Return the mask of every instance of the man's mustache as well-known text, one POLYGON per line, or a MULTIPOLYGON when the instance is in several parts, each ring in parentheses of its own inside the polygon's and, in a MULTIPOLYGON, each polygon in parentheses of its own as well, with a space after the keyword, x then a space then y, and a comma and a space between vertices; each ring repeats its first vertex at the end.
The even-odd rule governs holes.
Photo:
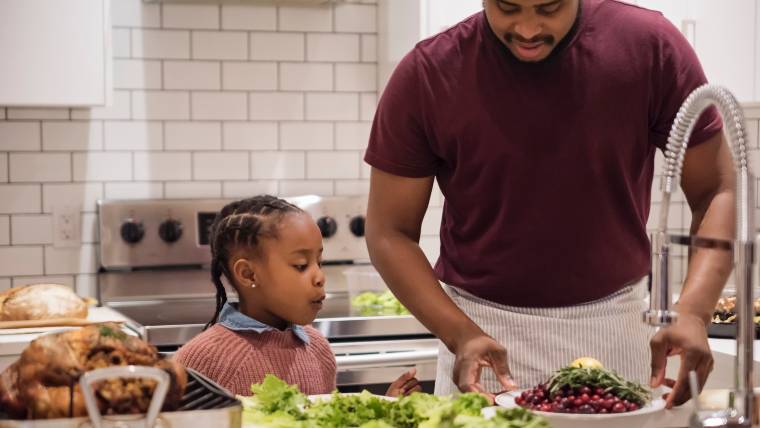
POLYGON ((506 33, 505 38, 506 42, 511 44, 514 40, 521 43, 530 44, 540 42, 550 45, 554 45, 554 37, 550 35, 541 35, 528 39, 523 37, 518 34, 510 33, 506 33))

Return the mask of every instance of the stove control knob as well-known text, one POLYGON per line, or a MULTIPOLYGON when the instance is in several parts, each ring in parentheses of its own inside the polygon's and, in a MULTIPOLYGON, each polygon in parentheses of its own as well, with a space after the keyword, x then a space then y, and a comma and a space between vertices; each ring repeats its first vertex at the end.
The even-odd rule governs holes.
POLYGON ((167 243, 173 243, 177 241, 181 238, 183 230, 182 225, 179 221, 172 219, 167 219, 160 224, 159 229, 159 235, 162 240, 167 243))
POLYGON ((321 217, 317 220, 317 224, 319 228, 323 238, 328 238, 332 236, 336 233, 337 229, 337 224, 334 218, 327 216, 323 216, 325 217, 321 217))
POLYGON ((352 233, 357 237, 363 237, 365 234, 365 216, 356 216, 351 219, 349 224, 349 228, 352 233))
POLYGON ((135 244, 142 240, 144 236, 144 227, 142 223, 133 219, 126 219, 122 224, 120 230, 120 235, 124 241, 130 244, 135 244))

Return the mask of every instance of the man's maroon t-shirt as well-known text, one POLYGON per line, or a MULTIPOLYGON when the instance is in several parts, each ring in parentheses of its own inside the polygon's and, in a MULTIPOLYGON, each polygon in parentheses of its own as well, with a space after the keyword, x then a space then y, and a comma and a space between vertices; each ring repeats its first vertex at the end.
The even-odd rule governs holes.
MULTIPOLYGON (((486 299, 507 305, 540 307, 565 306, 603 298, 647 274, 651 262, 647 229, 655 149, 664 147, 675 115, 688 94, 707 80, 688 41, 659 13, 611 0, 584 0, 575 28, 545 62, 525 64, 516 59, 491 30, 483 11, 442 33, 419 43, 398 65, 383 94, 376 113, 365 161, 374 167, 395 175, 410 177, 435 176, 445 198, 440 234, 441 252, 434 269, 440 280, 486 299)), ((702 143, 722 128, 716 110, 709 110, 697 126, 690 144, 702 143)))

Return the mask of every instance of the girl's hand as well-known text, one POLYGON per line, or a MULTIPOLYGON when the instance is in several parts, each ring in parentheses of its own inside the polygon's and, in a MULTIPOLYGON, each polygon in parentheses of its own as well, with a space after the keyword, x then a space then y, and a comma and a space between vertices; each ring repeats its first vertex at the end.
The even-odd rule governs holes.
POLYGON ((395 397, 408 395, 414 392, 421 392, 422 390, 421 386, 415 376, 416 374, 416 368, 412 368, 403 374, 390 385, 385 395, 391 397, 395 397))

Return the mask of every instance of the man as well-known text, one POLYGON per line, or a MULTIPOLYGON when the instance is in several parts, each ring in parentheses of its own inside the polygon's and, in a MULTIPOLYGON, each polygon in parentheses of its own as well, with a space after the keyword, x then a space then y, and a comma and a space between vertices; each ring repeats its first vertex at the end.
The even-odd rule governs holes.
MULTIPOLYGON (((689 43, 659 13, 611 0, 484 0, 484 10, 443 33, 419 43, 397 67, 380 100, 365 159, 372 167, 366 236, 372 261, 395 294, 442 342, 435 392, 478 391, 486 394, 542 382, 553 371, 580 356, 593 356, 631 380, 673 387, 666 406, 680 405, 689 398, 688 371, 695 370, 702 386, 713 366, 705 329, 730 270, 730 255, 715 249, 694 251, 676 310, 681 314, 677 322, 656 332, 641 321, 651 249, 646 232, 656 149, 663 149, 678 109, 689 93, 707 80, 689 43), (435 177, 445 198, 440 234, 441 254, 433 270, 418 245, 420 229, 435 177), (666 359, 680 354, 681 368, 676 379, 665 379, 666 359)), ((718 112, 709 109, 695 127, 685 161, 681 185, 693 214, 692 233, 731 240, 733 236, 734 189, 730 153, 723 140, 718 112)))

